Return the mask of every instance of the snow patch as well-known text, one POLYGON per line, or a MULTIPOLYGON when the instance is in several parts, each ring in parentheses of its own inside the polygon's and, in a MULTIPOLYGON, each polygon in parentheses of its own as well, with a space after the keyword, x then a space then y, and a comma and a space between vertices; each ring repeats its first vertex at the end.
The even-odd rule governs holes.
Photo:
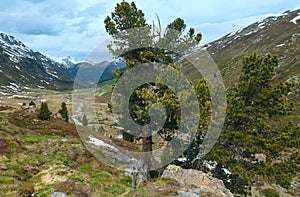
MULTIPOLYGON (((14 94, 16 95, 13 95, 7 98, 11 98, 10 99, 12 98, 23 99, 33 99, 33 97, 28 96, 24 95, 20 95, 14 94)), ((23 104, 23 103, 22 102, 22 104, 23 104)))
POLYGON ((50 83, 44 80, 39 80, 42 82, 47 84, 48 86, 50 83))
POLYGON ((185 157, 180 157, 182 158, 178 158, 176 159, 180 162, 184 162, 188 159, 185 157))
POLYGON ((116 139, 123 140, 123 135, 122 134, 118 134, 116 137, 116 139))
POLYGON ((42 54, 44 55, 50 59, 56 62, 65 66, 65 68, 69 69, 70 67, 71 69, 72 64, 74 65, 80 62, 78 62, 78 61, 73 58, 69 56, 65 57, 57 57, 51 56, 47 54, 42 54))
POLYGON ((20 86, 14 83, 10 83, 10 85, 12 85, 16 87, 17 88, 21 87, 20 86))
POLYGON ((239 38, 241 36, 237 36, 233 39, 235 40, 239 38))
POLYGON ((7 96, 11 94, 4 92, 2 92, 0 91, 0 95, 7 96))
POLYGON ((88 138, 89 138, 89 143, 93 144, 99 147, 107 148, 117 152, 119 151, 118 149, 111 145, 106 143, 105 142, 90 135, 88 138))
POLYGON ((233 31, 235 32, 231 32, 227 37, 229 37, 233 36, 239 32, 237 31, 233 31))
POLYGON ((297 21, 300 20, 300 13, 298 13, 298 16, 289 21, 297 25, 297 21))
POLYGON ((54 71, 52 74, 47 67, 45 67, 46 73, 56 78, 57 78, 59 77, 55 74, 58 74, 54 71), (54 73, 54 74, 53 75, 53 73, 54 73))
POLYGON ((113 127, 119 130, 124 130, 124 128, 119 126, 115 126, 113 127))
POLYGON ((283 43, 278 45, 275 47, 280 47, 285 46, 285 43, 283 43))
POLYGON ((217 165, 217 162, 215 161, 210 161, 204 160, 203 164, 211 171, 215 169, 217 165))
POLYGON ((265 27, 265 22, 261 22, 257 27, 262 29, 263 28, 265 27))
POLYGON ((230 175, 232 174, 228 169, 224 168, 221 169, 223 170, 225 174, 230 175))
POLYGON ((246 36, 250 35, 254 33, 255 32, 251 31, 245 34, 245 36, 246 36))

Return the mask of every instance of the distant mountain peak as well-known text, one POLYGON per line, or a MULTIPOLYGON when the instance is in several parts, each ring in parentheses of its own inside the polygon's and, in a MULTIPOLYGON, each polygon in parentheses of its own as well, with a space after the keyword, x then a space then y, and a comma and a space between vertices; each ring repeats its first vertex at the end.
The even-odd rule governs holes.
POLYGON ((77 65, 75 64, 81 63, 75 59, 74 58, 70 56, 64 57, 56 57, 46 54, 42 54, 48 57, 50 59, 60 64, 64 65, 64 67, 68 69, 74 67, 74 65, 77 65))
POLYGON ((0 33, 0 45, 3 49, 5 53, 9 56, 10 60, 16 63, 20 61, 18 60, 23 57, 31 57, 34 52, 32 50, 19 40, 13 36, 9 35, 5 33, 0 33))
POLYGON ((29 48, 19 40, 13 36, 11 35, 9 35, 5 33, 0 33, 0 42, 9 44, 9 45, 13 46, 17 46, 27 48, 29 48))
POLYGON ((72 83, 77 72, 77 68, 74 61, 71 57, 63 58, 65 63, 65 64, 60 63, 39 52, 34 51, 28 47, 23 43, 19 40, 13 36, 5 33, 0 33, 0 58, 1 62, 0 67, 0 92, 17 92, 21 89, 32 88, 40 88, 42 87, 52 89, 69 89, 72 87, 72 83), (16 84, 18 86, 10 85, 12 84, 16 84))

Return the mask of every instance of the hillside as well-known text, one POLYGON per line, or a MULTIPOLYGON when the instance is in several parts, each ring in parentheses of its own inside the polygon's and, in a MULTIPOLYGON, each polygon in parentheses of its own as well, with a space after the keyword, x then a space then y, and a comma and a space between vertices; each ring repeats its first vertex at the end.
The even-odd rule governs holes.
MULTIPOLYGON (((213 192, 217 191, 225 196, 232 196, 228 189, 226 189, 223 183, 203 173, 193 172, 190 171, 187 178, 193 174, 201 178, 182 183, 174 177, 169 179, 170 175, 176 175, 176 171, 169 170, 165 176, 148 181, 141 182, 134 190, 131 185, 133 179, 127 173, 109 166, 95 158, 85 146, 79 137, 74 124, 66 122, 54 116, 48 121, 42 121, 37 118, 37 109, 35 108, 12 106, 4 105, 0 105, 0 183, 1 187, 0 196, 16 196, 20 197, 37 196, 45 197, 55 193, 63 193, 69 196, 78 196, 82 197, 95 196, 122 196, 126 197, 137 196, 177 196, 178 194, 201 193, 201 196, 214 196, 213 192)), ((58 104, 64 100, 61 93, 54 92, 45 96, 46 99, 52 98, 49 107, 52 112, 58 111, 58 104)), ((119 146, 126 147, 137 148, 127 142, 116 138, 108 137, 105 140, 111 140, 119 146)), ((27 103, 31 100, 26 98, 18 99, 9 99, 10 103, 21 102, 27 103)), ((101 110, 108 110, 106 105, 101 105, 105 107, 101 110)), ((38 99, 34 99, 35 103, 39 103, 38 99)), ((184 169, 179 172, 184 173, 184 169)))
MULTIPOLYGON (((204 46, 213 58, 221 71, 228 93, 233 90, 232 88, 239 79, 241 72, 243 57, 251 55, 255 53, 264 56, 271 53, 277 55, 279 59, 279 65, 275 69, 276 74, 272 79, 274 87, 282 82, 291 81, 295 82, 295 87, 294 91, 289 93, 288 100, 294 104, 294 108, 292 112, 285 116, 279 116, 268 119, 262 117, 266 124, 270 129, 270 133, 263 134, 268 128, 262 129, 262 133, 254 134, 245 130, 227 130, 224 128, 220 137, 219 142, 206 157, 207 160, 215 160, 221 163, 231 171, 232 175, 217 175, 216 177, 221 178, 233 191, 236 186, 241 184, 243 181, 239 180, 234 183, 232 178, 233 173, 246 180, 251 187, 252 195, 256 195, 256 189, 261 190, 265 188, 271 188, 280 192, 280 196, 299 196, 299 146, 300 104, 299 100, 300 92, 299 76, 300 70, 300 9, 292 11, 287 11, 280 15, 267 18, 263 20, 250 25, 243 29, 226 35, 215 41, 204 46)), ((249 113, 245 116, 252 116, 249 113)), ((213 173, 218 173, 213 170, 213 173)))
POLYGON ((13 36, 2 33, 0 33, 0 87, 3 91, 8 92, 15 92, 19 90, 31 88, 35 88, 56 89, 60 90, 69 89, 72 87, 72 82, 75 76, 77 70, 75 66, 68 66, 64 64, 59 63, 44 55, 39 52, 35 52, 13 36))
POLYGON ((267 18, 259 22, 257 22, 243 29, 229 34, 203 47, 210 53, 224 75, 225 84, 229 85, 236 81, 239 76, 242 57, 250 55, 255 52, 262 55, 270 53, 278 55, 280 62, 280 66, 277 70, 277 79, 282 81, 290 79, 297 80, 299 75, 300 67, 300 21, 298 16, 300 15, 300 9, 293 11, 287 11, 281 15, 267 18))
POLYGON ((294 111, 288 116, 280 120, 276 120, 275 125, 279 125, 291 121, 299 125, 300 101, 299 103, 300 91, 299 77, 300 69, 300 22, 299 17, 300 13, 300 9, 292 11, 287 11, 278 16, 269 17, 261 21, 252 24, 241 30, 230 33, 215 41, 204 46, 211 55, 215 61, 222 73, 224 82, 227 87, 234 84, 239 78, 243 57, 256 53, 263 55, 271 53, 277 55, 279 58, 279 65, 276 69, 277 74, 274 80, 278 83, 290 80, 296 82, 296 87, 295 92, 290 94, 290 99, 295 105, 294 111))
POLYGON ((80 67, 84 70, 85 76, 81 76, 82 80, 85 85, 94 80, 95 76, 99 78, 99 72, 103 72, 101 77, 99 83, 103 83, 114 78, 110 71, 125 67, 124 62, 106 62, 106 61, 98 63, 84 62, 76 62, 72 57, 58 58, 49 56, 32 50, 19 40, 12 36, 4 33, 0 33, 0 92, 5 95, 11 93, 20 93, 25 94, 31 88, 58 90, 72 90, 74 85, 73 82, 80 67))
MULTIPOLYGON (((246 195, 252 192, 252 196, 262 196, 264 192, 284 196, 299 196, 300 192, 299 170, 300 164, 299 139, 300 123, 299 119, 300 107, 299 99, 300 93, 299 75, 300 67, 300 10, 294 10, 257 22, 241 30, 228 34, 221 38, 204 46, 210 53, 221 70, 227 89, 239 79, 242 57, 256 53, 263 55, 270 53, 278 55, 280 63, 276 69, 275 84, 289 80, 296 82, 295 92, 290 92, 289 99, 293 102, 295 107, 292 113, 282 118, 268 119, 271 133, 250 134, 243 131, 224 129, 217 144, 207 157, 199 160, 201 170, 207 173, 204 177, 214 176, 213 182, 222 183, 235 194, 246 195)), ((131 188, 131 177, 97 160, 86 148, 79 137, 74 124, 62 121, 56 113, 61 102, 65 101, 71 113, 71 107, 72 103, 71 94, 51 91, 41 90, 39 94, 31 92, 28 98, 13 98, 0 97, 0 183, 5 188, 0 191, 0 195, 11 196, 29 196, 33 194, 40 196, 48 196, 54 192, 63 192, 71 196, 186 196, 180 195, 186 184, 170 178, 159 178, 141 183, 136 190, 131 188), (41 100, 47 100, 50 109, 53 113, 50 121, 42 121, 37 119, 37 109, 26 107, 32 98, 39 106, 41 100)), ((71 58, 53 59, 32 50, 14 37, 0 33, 0 95, 12 94, 21 91, 25 92, 32 88, 64 90, 73 88, 73 83, 77 73, 80 68, 83 72, 76 81, 79 88, 85 88, 81 91, 86 94, 86 88, 94 85, 100 71, 104 73, 97 85, 105 85, 104 89, 99 89, 99 96, 96 103, 100 109, 99 127, 103 127, 104 133, 97 133, 101 138, 115 143, 124 148, 137 149, 135 144, 129 143, 117 137, 121 135, 121 125, 108 125, 110 113, 106 102, 110 99, 104 93, 109 93, 113 79, 112 70, 125 67, 124 62, 109 62, 105 61, 100 63, 74 62, 71 58), (115 129, 113 134, 111 127, 115 129)), ((202 186, 211 186, 202 178, 197 188, 192 188, 203 196, 214 196, 214 193, 208 192, 202 186)), ((186 180, 190 180, 189 172, 193 170, 184 171, 180 168, 179 181, 186 174, 186 180)), ((95 120, 89 118, 90 130, 95 130, 94 124, 95 120)), ((174 163, 183 166, 184 160, 175 160, 174 163)), ((194 74, 188 69, 184 70, 190 75, 194 74)), ((85 131, 89 128, 78 126, 85 131)), ((198 184, 191 182, 192 187, 198 184)))

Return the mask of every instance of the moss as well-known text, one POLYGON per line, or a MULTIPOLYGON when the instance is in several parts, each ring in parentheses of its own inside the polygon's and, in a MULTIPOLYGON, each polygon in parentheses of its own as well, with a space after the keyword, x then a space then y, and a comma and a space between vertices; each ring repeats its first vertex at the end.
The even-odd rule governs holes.
POLYGON ((259 192, 264 196, 267 197, 280 197, 279 192, 278 191, 271 188, 266 188, 268 189, 265 189, 259 192))
POLYGON ((32 183, 28 182, 24 183, 18 191, 17 194, 18 197, 29 197, 33 195, 35 191, 34 189, 34 185, 32 183))

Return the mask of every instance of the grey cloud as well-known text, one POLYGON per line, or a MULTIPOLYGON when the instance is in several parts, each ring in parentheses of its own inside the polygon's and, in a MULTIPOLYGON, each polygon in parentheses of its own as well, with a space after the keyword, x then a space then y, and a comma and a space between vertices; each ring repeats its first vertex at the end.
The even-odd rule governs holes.
MULTIPOLYGON (((21 40, 25 39, 33 49, 48 53, 54 56, 65 56, 70 55, 81 61, 99 40, 99 42, 107 37, 104 27, 103 21, 106 15, 113 11, 116 4, 122 0, 17 0, 0 0, 0 4, 6 6, 0 6, 0 30, 17 36, 21 40)), ((188 26, 196 27, 197 32, 203 33, 204 39, 202 43, 211 41, 241 27, 255 21, 241 20, 238 19, 261 14, 279 13, 283 10, 295 8, 295 5, 300 5, 296 0, 255 0, 251 2, 244 0, 213 0, 204 2, 197 0, 191 0, 187 2, 180 0, 168 0, 160 1, 156 0, 152 1, 148 0, 134 0, 138 8, 142 9, 146 16, 148 23, 156 22, 156 17, 155 12, 159 14, 161 21, 163 27, 178 17, 182 17, 188 26)))
POLYGON ((110 2, 100 2, 102 3, 98 3, 87 8, 79 12, 79 16, 82 17, 86 17, 91 16, 93 17, 98 16, 104 14, 108 14, 110 13, 106 13, 106 8, 108 7, 109 3, 110 2))
POLYGON ((207 22, 214 23, 227 21, 232 20, 239 18, 251 17, 251 16, 277 12, 292 8, 300 4, 293 0, 255 0, 250 2, 247 0, 213 0, 204 2, 197 0, 192 0, 188 1, 188 3, 181 0, 166 0, 162 1, 157 1, 154 3, 151 1, 137 1, 137 6, 143 9, 143 10, 148 16, 150 15, 155 17, 154 12, 157 12, 161 17, 163 23, 165 24, 178 17, 186 19, 187 24, 197 20, 198 23, 202 23, 207 22))
POLYGON ((11 16, 3 18, 1 16, 0 21, 0 27, 2 31, 19 33, 37 35, 43 34, 50 35, 59 35, 63 30, 64 24, 60 21, 54 18, 48 18, 41 16, 37 15, 33 15, 31 16, 11 16))
POLYGON ((48 0, 25 0, 25 1, 33 3, 41 3, 46 1, 48 0))
POLYGON ((70 3, 66 2, 68 1, 63 1, 53 0, 55 1, 47 2, 46 2, 40 10, 40 13, 46 16, 50 17, 55 16, 59 16, 64 18, 68 18, 70 19, 76 17, 78 14, 78 4, 74 1, 70 3))
MULTIPOLYGON (((4 12, 14 10, 20 7, 21 5, 22 7, 22 0, 18 0, 14 1, 10 0, 1 0, 0 3, 1 4, 0 8, 0 12, 4 12), (6 6, 3 6, 4 5, 6 6)), ((24 6, 24 1, 23 4, 24 6)))
POLYGON ((25 34, 32 35, 59 35, 61 30, 58 29, 60 28, 57 28, 45 25, 37 24, 27 24, 25 23, 21 25, 17 26, 18 32, 25 34))
POLYGON ((75 22, 72 26, 73 29, 78 33, 82 33, 86 31, 88 31, 88 26, 91 20, 87 18, 83 18, 81 19, 77 22, 75 22))

